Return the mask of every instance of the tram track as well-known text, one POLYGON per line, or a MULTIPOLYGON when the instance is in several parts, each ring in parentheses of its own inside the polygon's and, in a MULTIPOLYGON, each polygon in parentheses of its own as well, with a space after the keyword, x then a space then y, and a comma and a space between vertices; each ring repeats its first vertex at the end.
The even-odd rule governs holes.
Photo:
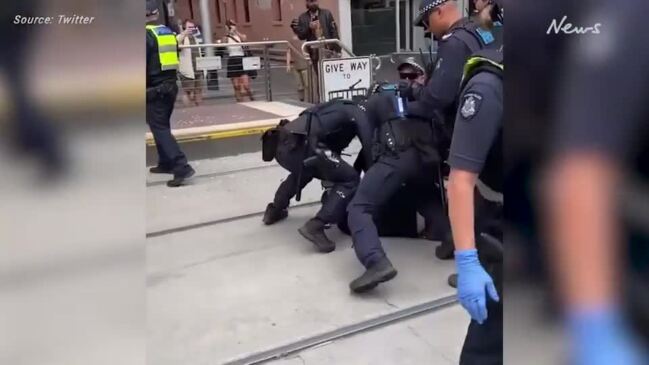
POLYGON ((230 360, 226 361, 223 365, 254 365, 263 364, 291 356, 308 349, 327 344, 352 336, 368 332, 383 327, 391 325, 424 315, 433 313, 451 306, 457 304, 457 297, 453 294, 412 306, 397 310, 393 312, 352 324, 339 327, 339 328, 266 350, 261 351, 230 360))
MULTIPOLYGON (((253 217, 262 216, 266 211, 258 211, 256 212, 248 213, 214 220, 191 224, 157 231, 147 233, 145 238, 151 238, 158 237, 175 233, 193 230, 210 226, 213 226, 225 223, 229 223, 253 217)), ((290 210, 298 208, 314 206, 320 203, 319 199, 318 201, 308 202, 294 205, 288 208, 290 210)))

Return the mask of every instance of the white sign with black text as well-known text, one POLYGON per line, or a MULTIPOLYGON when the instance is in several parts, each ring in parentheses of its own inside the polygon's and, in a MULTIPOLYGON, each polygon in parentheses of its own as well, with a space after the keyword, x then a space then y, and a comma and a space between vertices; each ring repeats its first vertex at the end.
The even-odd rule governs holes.
POLYGON ((321 85, 321 101, 324 102, 334 99, 344 99, 351 100, 355 96, 364 96, 370 88, 372 80, 372 63, 370 57, 356 57, 352 58, 325 59, 321 61, 320 65, 321 85))
POLYGON ((222 61, 220 56, 209 56, 205 57, 196 57, 196 67, 197 71, 201 71, 220 70, 222 69, 222 61))
POLYGON ((244 57, 242 62, 243 64, 243 70, 249 71, 250 70, 260 70, 261 68, 261 61, 260 57, 244 57))

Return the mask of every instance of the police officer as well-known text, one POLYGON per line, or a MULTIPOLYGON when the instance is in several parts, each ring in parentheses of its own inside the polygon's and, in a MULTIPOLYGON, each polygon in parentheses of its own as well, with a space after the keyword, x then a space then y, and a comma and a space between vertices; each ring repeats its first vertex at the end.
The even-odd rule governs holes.
MULTIPOLYGON (((504 41, 503 32, 504 27, 502 23, 497 21, 487 26, 481 19, 480 14, 486 14, 481 11, 486 7, 495 4, 494 0, 476 0, 474 3, 475 9, 471 17, 471 21, 478 26, 477 31, 489 41, 484 48, 495 49, 502 49, 504 41)), ((442 244, 435 249, 435 256, 441 260, 448 260, 453 258, 454 247, 452 237, 448 235, 442 240, 442 244)), ((476 202, 477 217, 476 224, 480 225, 484 223, 482 218, 489 219, 488 215, 493 208, 492 204, 478 194, 476 202)), ((447 129, 441 128, 448 133, 446 137, 450 137, 452 129, 447 129)), ((444 140, 441 149, 445 151, 448 147, 444 140)), ((451 120, 455 119, 455 114, 452 114, 451 120)), ((494 5, 489 8, 494 10, 494 5)), ((455 284, 450 285, 455 287, 455 284)))
POLYGON ((470 20, 463 18, 455 0, 429 0, 422 1, 415 24, 424 27, 439 40, 439 56, 429 80, 424 87, 400 87, 396 90, 386 90, 370 98, 368 102, 368 118, 376 125, 380 125, 378 139, 380 148, 377 152, 378 160, 367 172, 348 208, 348 224, 353 238, 356 255, 367 271, 350 283, 350 289, 355 292, 363 292, 395 277, 397 273, 383 250, 376 227, 372 219, 404 182, 415 179, 424 171, 435 171, 435 167, 441 160, 434 145, 434 136, 431 121, 436 118, 440 124, 451 121, 464 64, 470 55, 493 41, 493 37, 470 20))
MULTIPOLYGON (((478 178, 489 188, 501 195, 503 190, 502 132, 503 122, 503 55, 500 50, 484 49, 474 54, 465 65, 459 108, 454 127, 448 163, 451 167, 448 188, 449 214, 455 247, 458 296, 460 302, 472 318, 460 359, 460 364, 502 364, 502 305, 498 293, 502 288, 502 245, 496 240, 493 244, 500 253, 490 255, 481 253, 479 257, 476 242, 474 200, 475 189, 478 178), (482 266, 486 264, 491 275, 482 266)), ((502 10, 497 4, 491 3, 479 15, 490 28, 495 21, 502 21, 502 10)))
POLYGON ((158 153, 158 165, 149 170, 153 173, 173 174, 174 178, 166 183, 170 187, 178 187, 188 178, 194 175, 195 171, 187 162, 186 158, 171 132, 170 125, 170 118, 173 111, 178 89, 176 82, 179 62, 176 36, 167 26, 157 24, 159 17, 159 3, 155 0, 146 0, 146 60, 147 68, 146 85, 147 89, 146 120, 153 135, 158 153))
MULTIPOLYGON (((335 100, 311 108, 302 113, 298 118, 290 122, 283 120, 276 129, 266 133, 264 138, 278 138, 275 157, 279 164, 290 172, 289 176, 281 183, 275 195, 274 201, 267 206, 263 220, 268 226, 288 216, 287 208, 291 199, 313 179, 316 178, 334 184, 323 197, 322 207, 315 217, 306 222, 299 230, 300 234, 313 243, 320 252, 327 253, 335 250, 335 243, 328 239, 324 232, 325 227, 331 224, 336 224, 345 217, 345 208, 355 192, 360 180, 359 172, 340 157, 341 153, 351 142, 354 137, 358 136, 363 147, 362 151, 364 162, 369 165, 372 161, 371 153, 373 130, 365 115, 364 106, 351 101, 335 100)), ((263 143, 274 143, 266 140, 263 143)))
MULTIPOLYGON (((406 188, 405 186, 406 193, 415 194, 417 202, 417 211, 424 219, 424 228, 419 234, 420 237, 428 240, 437 241, 444 239, 448 235, 450 235, 450 229, 446 213, 440 201, 440 191, 437 189, 431 189, 436 183, 435 174, 424 174, 417 179, 408 181, 406 188)), ((418 87, 425 84, 426 80, 426 70, 412 57, 408 57, 403 63, 398 66, 399 79, 401 84, 410 83, 411 87, 418 87)))

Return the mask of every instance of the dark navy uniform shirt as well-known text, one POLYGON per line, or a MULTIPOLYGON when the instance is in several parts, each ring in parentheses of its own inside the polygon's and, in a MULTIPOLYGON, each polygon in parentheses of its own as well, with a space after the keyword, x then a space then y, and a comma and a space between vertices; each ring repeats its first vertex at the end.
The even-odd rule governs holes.
MULTIPOLYGON (((317 113, 318 117, 313 116, 310 134, 310 143, 312 147, 323 144, 333 151, 339 153, 341 152, 350 144, 354 137, 358 136, 362 145, 363 149, 364 158, 370 165, 372 161, 372 145, 374 128, 368 120, 364 111, 358 105, 341 101, 334 101, 328 103, 323 106, 317 106, 317 113)), ((305 133, 308 115, 304 113, 300 117, 286 125, 285 128, 292 132, 300 134, 305 133)))
POLYGON ((462 93, 455 123, 449 159, 449 165, 453 168, 480 174, 480 179, 488 186, 495 191, 502 192, 503 178, 502 141, 503 115, 503 84, 501 78, 491 72, 481 72, 472 77, 468 82, 462 93))
MULTIPOLYGON (((434 118, 439 113, 443 116, 454 116, 455 103, 462 78, 464 65, 469 57, 475 52, 486 45, 478 39, 479 35, 476 31, 477 26, 468 18, 463 18, 454 24, 447 33, 439 41, 438 56, 433 73, 426 86, 417 90, 414 96, 415 100, 408 103, 407 108, 408 116, 429 120, 434 118), (476 32, 476 35, 467 35, 466 32, 476 32), (466 27, 470 29, 459 29, 466 27), (466 33, 461 35, 460 31, 466 33)), ((489 37, 490 33, 483 33, 485 37, 489 37)))

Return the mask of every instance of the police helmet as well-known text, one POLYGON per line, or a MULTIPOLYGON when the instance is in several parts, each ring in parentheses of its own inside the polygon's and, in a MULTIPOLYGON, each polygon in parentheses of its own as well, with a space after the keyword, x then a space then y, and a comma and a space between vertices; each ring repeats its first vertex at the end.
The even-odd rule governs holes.
POLYGON ((146 16, 156 15, 159 11, 159 9, 160 5, 159 0, 146 0, 146 16))

